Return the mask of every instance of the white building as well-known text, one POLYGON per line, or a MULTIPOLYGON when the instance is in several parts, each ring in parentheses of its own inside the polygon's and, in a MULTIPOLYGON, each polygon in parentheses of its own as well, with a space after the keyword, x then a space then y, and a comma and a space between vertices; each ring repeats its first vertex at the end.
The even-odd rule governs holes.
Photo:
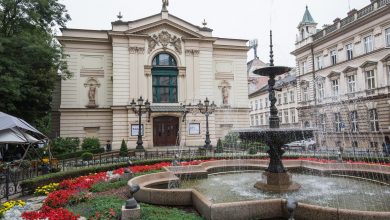
MULTIPOLYGON (((276 107, 278 108, 278 112, 280 119, 280 127, 299 127, 298 118, 297 105, 296 82, 296 78, 294 69, 291 71, 283 75, 277 77, 277 80, 275 84, 275 93, 277 100, 276 107)), ((269 97, 268 85, 266 85, 254 92, 249 95, 249 101, 251 110, 250 113, 250 119, 251 127, 269 127, 270 106, 269 97)))
POLYGON ((320 143, 323 147, 366 148, 379 151, 385 136, 390 134, 389 128, 390 124, 390 99, 389 95, 390 89, 390 0, 372 0, 369 5, 359 10, 351 10, 346 17, 342 19, 337 18, 331 25, 326 25, 322 30, 317 30, 317 24, 313 19, 307 7, 303 18, 298 27, 299 34, 296 44, 296 48, 292 53, 296 58, 298 71, 297 80, 299 115, 303 126, 319 127, 322 131, 318 136, 320 143))
POLYGON ((67 60, 69 69, 74 74, 71 79, 61 81, 55 101, 56 105, 53 111, 53 122, 59 136, 83 138, 93 136, 98 137, 103 144, 108 140, 113 141, 113 149, 118 148, 122 139, 126 140, 130 148, 136 146, 137 135, 134 131, 138 124, 138 116, 130 109, 130 102, 141 96, 151 102, 151 113, 142 115, 142 123, 145 128, 143 140, 145 147, 182 145, 191 146, 204 146, 205 128, 205 116, 199 113, 195 114, 189 113, 184 117, 182 104, 196 104, 201 100, 209 99, 219 106, 209 119, 209 125, 212 144, 215 145, 218 138, 222 138, 232 128, 247 127, 249 123, 248 110, 248 91, 246 63, 248 47, 246 46, 247 40, 220 38, 213 36, 211 28, 196 26, 170 14, 164 7, 160 13, 134 21, 126 21, 118 20, 112 23, 111 30, 62 29, 62 35, 58 38, 68 56, 67 60))

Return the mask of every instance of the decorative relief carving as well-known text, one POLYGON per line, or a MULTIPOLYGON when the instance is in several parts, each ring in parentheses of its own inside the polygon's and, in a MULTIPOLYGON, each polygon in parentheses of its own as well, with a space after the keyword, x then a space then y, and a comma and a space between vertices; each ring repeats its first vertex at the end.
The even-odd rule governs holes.
POLYGON ((181 77, 185 77, 186 75, 186 67, 178 67, 179 73, 177 74, 181 77))
POLYGON ((151 76, 152 70, 151 72, 152 66, 148 65, 145 65, 144 68, 144 72, 145 76, 151 76))
POLYGON ((186 56, 198 56, 200 52, 199 50, 188 49, 186 50, 185 51, 186 56))
POLYGON ((84 83, 84 87, 89 87, 87 95, 88 95, 88 103, 86 106, 86 107, 91 108, 95 108, 99 106, 96 104, 97 90, 100 86, 100 84, 95 78, 91 77, 85 82, 87 83, 84 83))
POLYGON ((148 38, 148 53, 151 53, 156 47, 157 46, 161 45, 163 47, 164 51, 169 45, 173 47, 177 53, 182 54, 182 42, 181 38, 174 35, 171 35, 168 31, 164 30, 157 34, 159 35, 154 34, 148 38))
POLYGON ((139 47, 129 47, 129 52, 132 54, 144 54, 145 48, 139 47))

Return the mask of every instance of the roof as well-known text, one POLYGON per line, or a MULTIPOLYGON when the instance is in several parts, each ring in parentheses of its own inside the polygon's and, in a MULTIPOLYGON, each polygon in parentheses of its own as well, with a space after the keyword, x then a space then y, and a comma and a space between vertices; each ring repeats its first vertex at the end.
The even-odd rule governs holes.
MULTIPOLYGON (((284 87, 282 86, 293 82, 296 81, 296 76, 294 75, 286 75, 285 77, 281 79, 276 81, 274 88, 278 89, 279 88, 284 87)), ((264 92, 268 92, 269 87, 268 84, 258 90, 250 94, 249 97, 254 97, 264 92)))
POLYGON ((184 111, 184 107, 182 106, 156 106, 154 105, 150 107, 152 113, 153 112, 182 112, 184 111))
POLYGON ((251 61, 247 62, 247 73, 249 74, 253 73, 253 70, 258 69, 258 68, 267 66, 267 64, 266 64, 258 58, 254 58, 256 59, 252 59, 251 61))
POLYGON ((310 13, 308 9, 308 6, 306 6, 306 9, 303 17, 302 20, 299 25, 308 24, 316 24, 316 23, 310 13))

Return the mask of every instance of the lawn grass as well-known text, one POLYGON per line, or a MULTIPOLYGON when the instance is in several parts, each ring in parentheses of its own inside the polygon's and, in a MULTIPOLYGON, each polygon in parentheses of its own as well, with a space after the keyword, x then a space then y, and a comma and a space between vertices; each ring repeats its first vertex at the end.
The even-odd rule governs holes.
POLYGON ((156 206, 142 203, 141 205, 140 203, 141 209, 141 220, 203 220, 203 218, 197 215, 191 213, 187 213, 183 211, 176 208, 164 207, 156 206))

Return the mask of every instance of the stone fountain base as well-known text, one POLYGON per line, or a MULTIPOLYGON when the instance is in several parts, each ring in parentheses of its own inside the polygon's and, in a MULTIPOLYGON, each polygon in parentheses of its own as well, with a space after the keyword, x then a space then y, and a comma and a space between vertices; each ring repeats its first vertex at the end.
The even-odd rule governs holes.
POLYGON ((263 173, 263 178, 262 180, 257 182, 254 186, 256 188, 264 191, 279 192, 286 192, 299 190, 301 186, 297 183, 293 182, 292 179, 291 174, 286 172, 282 173, 275 173, 267 172, 267 171, 263 173))

